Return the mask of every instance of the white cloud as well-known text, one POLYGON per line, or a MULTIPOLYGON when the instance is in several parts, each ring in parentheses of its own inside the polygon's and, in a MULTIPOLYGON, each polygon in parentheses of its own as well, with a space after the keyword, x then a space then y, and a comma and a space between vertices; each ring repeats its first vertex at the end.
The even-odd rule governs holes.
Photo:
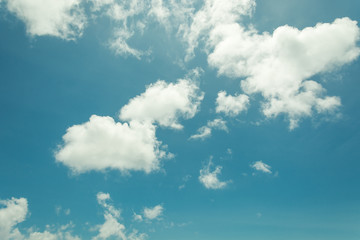
POLYGON ((229 181, 223 182, 225 181, 221 181, 217 178, 219 174, 220 176, 222 167, 220 166, 216 166, 214 171, 211 171, 212 163, 211 159, 208 164, 209 165, 204 166, 204 168, 200 170, 200 172, 199 181, 208 189, 222 189, 226 187, 229 182, 229 181))
POLYGON ((121 1, 107 0, 103 1, 95 0, 90 0, 92 3, 92 7, 91 9, 94 13, 106 16, 113 21, 114 26, 113 35, 109 41, 109 48, 113 50, 115 54, 123 56, 133 56, 139 60, 146 52, 140 50, 129 46, 128 42, 131 37, 136 33, 143 30, 137 28, 140 26, 146 27, 143 22, 144 15, 147 9, 147 2, 140 0, 125 0, 121 1))
POLYGON ((77 236, 72 235, 72 234, 68 229, 67 231, 68 226, 67 225, 60 227, 60 229, 56 232, 54 233, 47 230, 46 230, 43 232, 30 232, 29 237, 25 239, 27 240, 81 240, 81 238, 77 236))
POLYGON ((121 213, 120 210, 116 209, 113 205, 107 202, 111 200, 110 195, 109 193, 105 193, 99 192, 97 195, 97 200, 99 204, 100 205, 105 209, 107 214, 111 214, 109 215, 116 217, 114 218, 119 218, 121 213))
POLYGON ((16 226, 18 224, 25 221, 28 211, 28 203, 27 199, 23 198, 12 198, 9 200, 0 200, 0 205, 4 205, 6 207, 0 208, 0 238, 5 240, 9 239, 14 240, 80 240, 80 238, 71 234, 69 227, 74 225, 70 224, 62 226, 54 232, 50 232, 48 229, 43 232, 35 232, 32 228, 28 229, 27 234, 22 234, 16 226))
POLYGON ((42 36, 47 35, 61 38, 67 40, 74 40, 82 35, 86 22, 86 18, 80 5, 82 0, 68 0, 64 1, 52 0, 5 0, 7 3, 7 9, 25 23, 27 32, 32 36, 42 36))
POLYGON ((133 220, 135 221, 142 222, 143 221, 143 217, 139 214, 134 213, 133 216, 133 220))
POLYGON ((107 202, 111 200, 110 195, 111 194, 99 192, 97 196, 98 203, 105 209, 104 217, 105 221, 103 224, 97 226, 99 233, 91 239, 96 240, 107 239, 112 237, 121 240, 142 240, 146 238, 146 234, 139 234, 135 229, 129 234, 127 234, 125 226, 118 221, 120 217, 120 210, 116 208, 111 204, 107 202))
POLYGON ((266 164, 261 161, 258 161, 256 162, 251 165, 250 166, 256 170, 259 171, 266 173, 272 174, 270 173, 272 173, 271 168, 272 167, 266 164))
POLYGON ((204 126, 200 127, 197 131, 197 133, 189 137, 191 138, 188 139, 200 139, 202 140, 207 138, 211 136, 212 130, 210 127, 207 126, 204 126))
POLYGON ((223 113, 228 116, 235 116, 241 113, 242 112, 247 110, 249 103, 249 98, 247 95, 243 94, 233 96, 229 95, 227 97, 227 95, 226 91, 220 91, 216 100, 216 112, 219 113, 223 113))
POLYGON ((288 118, 290 123, 290 129, 296 128, 302 117, 310 117, 315 112, 320 113, 333 112, 341 105, 340 98, 325 96, 325 89, 318 83, 309 79, 317 74, 331 71, 336 68, 352 61, 359 56, 360 51, 356 44, 360 37, 360 32, 356 22, 346 18, 336 19, 333 23, 320 23, 313 27, 309 27, 301 30, 288 26, 282 26, 276 29, 271 36, 269 33, 258 34, 255 29, 247 29, 237 23, 218 25, 211 31, 208 46, 213 49, 208 58, 209 65, 218 69, 218 73, 232 77, 245 78, 241 83, 241 87, 246 94, 254 94, 261 93, 265 100, 262 106, 262 111, 268 119, 284 113, 288 118))
POLYGON ((5 206, 0 209, 0 239, 22 239, 23 237, 18 228, 14 227, 19 223, 24 221, 27 215, 28 207, 27 199, 23 198, 12 198, 9 200, 0 200, 0 205, 5 206))
POLYGON ((186 27, 184 25, 183 34, 183 38, 188 45, 187 52, 186 60, 191 59, 194 55, 194 50, 198 45, 200 40, 207 37, 210 31, 215 25, 231 23, 239 20, 245 15, 251 15, 252 12, 255 6, 255 0, 221 0, 223 1, 215 0, 205 0, 203 7, 193 16, 193 20, 190 26, 186 27))
POLYGON ((181 79, 174 83, 167 83, 164 81, 160 80, 155 83, 148 86, 145 92, 129 101, 129 103, 122 108, 119 116, 121 120, 135 120, 141 122, 157 123, 161 126, 177 129, 181 129, 183 126, 178 122, 179 118, 188 119, 194 117, 198 110, 204 95, 193 81, 185 79, 181 79))
POLYGON ((151 0, 151 8, 148 14, 151 16, 155 17, 157 20, 159 22, 165 25, 166 27, 168 20, 168 19, 170 16, 170 10, 166 7, 164 5, 162 0, 151 0))
POLYGON ((215 119, 211 121, 208 121, 207 125, 205 126, 200 127, 197 131, 197 134, 192 135, 189 139, 199 139, 203 140, 206 138, 210 137, 212 132, 212 129, 216 129, 226 131, 227 133, 228 129, 226 125, 226 121, 225 121, 221 119, 215 119))
POLYGON ((82 173, 93 170, 101 171, 108 169, 118 170, 122 172, 126 172, 131 170, 138 171, 144 171, 147 173, 159 169, 160 159, 167 157, 166 152, 160 149, 161 143, 156 139, 155 132, 155 126, 147 123, 139 123, 131 120, 130 124, 124 123, 117 123, 110 117, 104 117, 93 115, 88 122, 68 128, 67 132, 63 137, 64 143, 55 154, 56 161, 60 162, 72 169, 74 173, 82 173))
POLYGON ((155 207, 151 208, 149 208, 145 207, 143 213, 144 217, 149 220, 151 220, 158 219, 163 213, 164 207, 163 209, 162 205, 156 205, 155 207))
POLYGON ((114 35, 112 39, 109 42, 110 49, 112 49, 117 55, 126 56, 131 55, 138 59, 141 59, 141 57, 144 53, 141 51, 131 47, 128 45, 127 41, 132 37, 134 33, 126 29, 120 28, 119 28, 114 31, 114 35))

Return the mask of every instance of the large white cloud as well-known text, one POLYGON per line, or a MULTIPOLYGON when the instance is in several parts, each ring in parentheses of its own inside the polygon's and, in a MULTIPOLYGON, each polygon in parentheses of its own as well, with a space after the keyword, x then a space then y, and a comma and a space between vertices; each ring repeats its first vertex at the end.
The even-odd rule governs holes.
POLYGON ((222 167, 217 165, 213 171, 211 169, 213 164, 211 160, 210 160, 208 164, 201 169, 200 172, 199 181, 208 189, 222 189, 226 187, 230 181, 223 181, 219 180, 218 175, 222 174, 221 173, 222 167))
POLYGON ((311 116, 314 111, 318 113, 333 112, 341 105, 340 98, 325 95, 326 91, 320 84, 309 79, 317 74, 331 71, 338 67, 350 62, 357 58, 360 52, 357 45, 360 35, 359 29, 356 22, 346 18, 336 19, 333 23, 320 23, 313 27, 309 27, 302 30, 287 26, 278 27, 271 36, 269 33, 258 34, 255 30, 249 30, 236 23, 216 26, 210 34, 209 45, 213 46, 213 51, 208 57, 209 66, 217 68, 219 73, 232 77, 246 78, 241 83, 241 87, 247 95, 259 93, 266 99, 261 109, 267 118, 275 117, 281 114, 286 114, 290 122, 290 129, 296 128, 301 117, 311 116))
POLYGON ((63 1, 55 0, 4 0, 7 4, 7 9, 25 23, 28 34, 32 36, 42 36, 46 35, 58 37, 67 40, 73 40, 82 35, 86 22, 86 18, 80 5, 82 0, 61 0, 63 1))
POLYGON ((123 107, 120 112, 120 119, 125 120, 154 123, 156 123, 164 127, 168 127, 176 129, 180 129, 183 127, 179 122, 179 118, 188 119, 194 117, 198 110, 204 94, 200 92, 198 86, 193 81, 186 79, 181 79, 174 83, 167 83, 164 81, 160 80, 153 84, 149 85, 144 93, 130 100, 128 104, 123 107))
POLYGON ((116 169, 125 172, 132 170, 149 172, 159 169, 160 159, 166 157, 166 152, 160 149, 161 143, 156 139, 155 132, 155 126, 148 123, 141 123, 134 121, 127 123, 116 122, 110 117, 104 117, 93 115, 88 122, 70 127, 67 132, 63 137, 64 143, 56 153, 55 156, 56 160, 71 168, 74 173, 82 173, 87 171, 96 170, 116 169))

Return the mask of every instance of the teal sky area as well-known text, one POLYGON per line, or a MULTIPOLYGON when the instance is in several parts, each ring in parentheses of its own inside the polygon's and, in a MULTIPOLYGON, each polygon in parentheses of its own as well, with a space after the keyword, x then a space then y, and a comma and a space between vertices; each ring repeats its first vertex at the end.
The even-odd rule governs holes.
POLYGON ((360 239, 360 149, 359 75, 360 2, 354 1, 215 0, 179 1, 145 0, 108 1, 88 0, 0 0, 0 155, 0 239, 39 240, 117 239, 124 240, 181 240, 185 239, 228 240, 355 240, 360 239))

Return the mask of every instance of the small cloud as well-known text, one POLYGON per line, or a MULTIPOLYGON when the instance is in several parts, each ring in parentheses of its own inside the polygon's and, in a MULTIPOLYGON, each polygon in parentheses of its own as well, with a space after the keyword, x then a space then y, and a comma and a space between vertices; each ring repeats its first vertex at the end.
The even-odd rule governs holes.
POLYGON ((141 215, 134 213, 133 216, 133 220, 138 222, 142 222, 143 221, 143 217, 141 215))
POLYGON ((202 170, 201 168, 200 172, 199 181, 208 189, 221 189, 225 188, 230 181, 220 181, 217 176, 221 174, 222 167, 217 165, 213 171, 211 171, 211 168, 213 164, 211 160, 211 158, 209 162, 202 170))
POLYGON ((253 164, 249 166, 253 167, 252 168, 258 171, 261 171, 262 172, 271 174, 272 173, 271 168, 272 167, 266 164, 261 161, 258 161, 253 164))
POLYGON ((64 212, 64 214, 68 216, 69 214, 70 216, 71 210, 69 209, 65 209, 64 212))
POLYGON ((179 190, 183 189, 184 188, 185 188, 187 182, 191 179, 191 175, 187 175, 182 178, 183 184, 179 186, 179 190))
POLYGON ((247 95, 243 94, 233 96, 229 95, 227 97, 227 95, 226 91, 220 91, 216 100, 216 112, 219 113, 223 113, 227 116, 231 116, 233 117, 238 115, 242 112, 247 110, 249 105, 249 98, 247 95))
POLYGON ((200 127, 197 131, 197 134, 192 135, 189 139, 198 139, 203 140, 211 136, 212 132, 213 129, 222 130, 228 132, 228 129, 226 125, 226 121, 225 121, 220 118, 210 121, 209 120, 206 126, 204 126, 200 127))
POLYGON ((233 151, 232 153, 232 149, 228 148, 227 149, 226 151, 228 155, 232 155, 233 151))
POLYGON ((163 209, 162 205, 156 205, 155 207, 151 208, 149 208, 145 207, 143 213, 144 217, 149 220, 159 219, 159 218, 163 213, 164 207, 163 209))
POLYGON ((55 208, 55 212, 58 217, 60 215, 63 214, 67 216, 70 215, 71 211, 70 209, 63 209, 62 206, 56 206, 55 208))

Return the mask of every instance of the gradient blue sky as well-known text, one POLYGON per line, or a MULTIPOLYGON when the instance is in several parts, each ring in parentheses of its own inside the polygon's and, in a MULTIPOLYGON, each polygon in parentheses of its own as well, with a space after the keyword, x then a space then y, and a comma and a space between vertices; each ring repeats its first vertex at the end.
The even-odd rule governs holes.
MULTIPOLYGON (((35 12, 36 8, 47 8, 40 0, 34 1, 34 12, 28 6, 29 0, 1 0, 0 9, 0 104, 2 113, 0 119, 0 239, 78 239, 123 239, 136 240, 149 239, 162 240, 175 239, 318 240, 360 239, 360 133, 359 90, 360 86, 359 35, 359 24, 352 25, 354 36, 350 34, 343 39, 354 38, 355 45, 340 40, 343 26, 322 35, 311 32, 312 41, 303 44, 304 49, 290 48, 289 61, 297 57, 298 51, 325 46, 324 55, 338 47, 354 52, 353 59, 339 60, 345 52, 337 51, 328 59, 337 63, 319 71, 315 70, 301 81, 314 80, 324 88, 322 97, 337 96, 341 101, 341 106, 333 104, 325 115, 312 104, 310 114, 295 115, 299 122, 297 127, 289 130, 289 118, 297 104, 310 101, 306 96, 286 109, 268 116, 263 113, 266 89, 256 92, 244 91, 239 82, 260 75, 259 81, 278 82, 276 77, 262 78, 267 65, 247 66, 249 74, 220 73, 220 68, 233 59, 224 53, 217 53, 214 64, 208 59, 219 43, 211 44, 209 35, 221 23, 205 27, 201 35, 194 39, 197 45, 192 57, 186 57, 186 51, 192 43, 177 29, 182 23, 190 36, 194 17, 207 4, 219 2, 223 4, 249 3, 253 1, 193 1, 191 13, 185 20, 173 16, 174 6, 164 0, 164 5, 169 11, 169 19, 158 21, 148 11, 156 1, 137 1, 146 3, 138 15, 128 17, 126 24, 105 11, 113 2, 96 11, 92 9, 96 1, 69 0, 83 15, 85 26, 70 37, 64 32, 37 32, 29 27, 49 20, 35 12), (156 139, 168 147, 164 151, 174 154, 172 158, 155 158, 160 167, 147 173, 142 170, 107 168, 76 172, 69 164, 76 158, 85 159, 80 168, 87 168, 87 156, 69 155, 67 165, 55 156, 67 146, 62 138, 70 127, 88 122, 91 115, 110 116, 120 123, 130 122, 119 118, 120 109, 152 86, 160 79, 175 85, 185 77, 199 95, 204 94, 193 115, 177 109, 176 119, 184 128, 175 130, 155 120, 149 124, 156 129, 156 139), (219 90, 232 95, 245 94, 250 97, 247 109, 238 114, 227 114, 216 110, 219 90), (140 57, 128 52, 120 53, 110 46, 116 29, 125 29, 134 35, 125 41, 130 47, 143 53, 140 57), (212 134, 206 138, 190 139, 199 129, 215 118, 226 122, 227 130, 223 131, 220 126, 212 127, 212 134), (114 234, 99 236, 99 230, 105 224, 105 214, 110 214, 124 229, 114 230, 114 234), (208 185, 201 179, 200 170, 218 182, 208 185), (145 209, 154 210, 157 205, 163 209, 152 218, 146 215, 145 209), (189 73, 194 69, 201 69, 198 77, 190 77, 189 73), (100 199, 101 192, 108 197, 105 202, 100 199), (15 238, 9 237, 17 230, 21 233, 15 238), (111 209, 122 210, 119 217, 111 209), (134 219, 135 214, 142 217, 142 221, 134 219), (20 15, 21 10, 28 13, 27 17, 20 15), (217 166, 222 171, 214 175, 217 166), (137 236, 131 234, 135 228, 138 232, 137 236), (143 30, 138 25, 144 23, 143 30), (21 205, 19 199, 25 199, 21 205)), ((287 25, 302 30, 320 23, 335 24, 333 20, 346 17, 354 21, 360 22, 360 2, 347 0, 327 1, 323 0, 311 1, 257 0, 252 15, 235 19, 232 23, 245 28, 244 35, 253 27, 259 36, 264 32, 269 32, 269 37, 277 27, 287 25)), ((303 63, 315 65, 327 57, 316 55, 303 63)), ((299 60, 295 75, 301 76, 303 69, 299 60)), ((275 46, 285 49, 288 37, 275 46)), ((136 161, 129 158, 118 159, 116 155, 111 161, 136 161)), ((241 55, 241 51, 229 45, 230 53, 235 52, 241 55)), ((289 66, 281 66, 277 72, 282 80, 282 70, 289 66)), ((267 52, 259 44, 260 54, 256 59, 261 61, 261 51, 267 52)), ((239 66, 230 66, 232 71, 242 71, 239 66)), ((62 20, 49 27, 57 29, 62 20)), ((240 57, 252 59, 252 53, 240 57)), ((285 96, 283 102, 294 100, 285 96)), ((147 104, 159 104, 150 100, 147 104)), ((197 105, 191 99, 189 104, 197 105)))

